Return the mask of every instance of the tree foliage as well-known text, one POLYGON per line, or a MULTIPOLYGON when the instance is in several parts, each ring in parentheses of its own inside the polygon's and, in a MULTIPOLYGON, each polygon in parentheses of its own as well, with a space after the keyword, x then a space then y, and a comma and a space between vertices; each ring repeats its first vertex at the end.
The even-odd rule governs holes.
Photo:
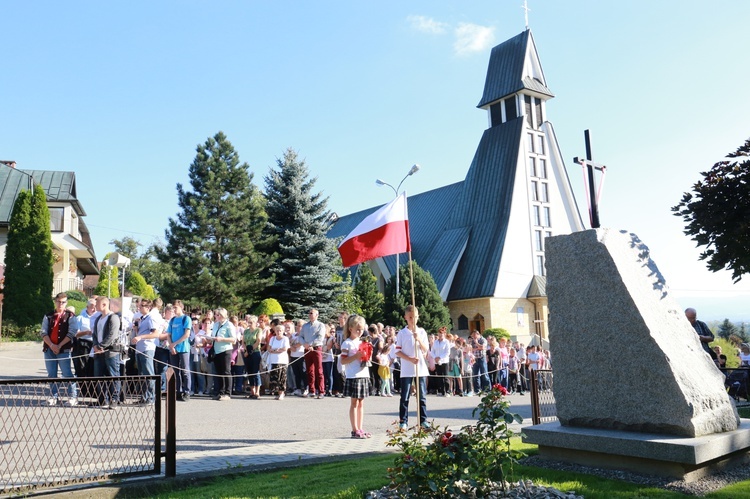
POLYGON ((53 268, 54 264, 50 228, 50 216, 44 189, 39 185, 35 185, 33 191, 22 190, 16 200, 10 217, 5 258, 4 306, 5 318, 23 327, 41 323, 43 315, 50 310, 52 303, 53 280, 54 276, 53 268))
POLYGON ((253 311, 255 315, 259 316, 264 314, 270 317, 274 316, 272 315, 284 314, 284 311, 277 299, 271 298, 267 298, 258 303, 258 304, 253 311))
MULTIPOLYGON (((413 264, 414 278, 415 303, 419 311, 419 325, 429 333, 437 331, 439 327, 445 326, 450 329, 450 316, 448 308, 444 304, 436 284, 430 273, 422 269, 415 260, 413 264)), ((400 288, 398 296, 395 295, 395 275, 386 283, 385 298, 385 318, 389 325, 400 327, 404 326, 403 312, 406 306, 411 304, 411 282, 408 262, 400 266, 400 288)))
POLYGON ((93 294, 106 297, 116 298, 120 297, 120 286, 118 282, 119 270, 117 267, 105 265, 103 263, 109 259, 110 253, 106 254, 101 266, 98 283, 94 289, 93 294))
POLYGON ((684 194, 680 203, 672 208, 675 215, 682 217, 686 224, 685 234, 689 235, 698 245, 706 248, 700 255, 700 260, 706 260, 709 270, 714 272, 724 269, 731 270, 734 281, 739 281, 744 274, 750 271, 750 138, 734 152, 727 155, 727 160, 718 162, 707 172, 702 172, 703 179, 694 185, 692 191, 684 194))
POLYGON ((728 320, 730 319, 725 318, 718 327, 718 336, 725 339, 729 339, 733 335, 737 335, 738 329, 733 323, 728 320))
POLYGON ((292 149, 287 149, 282 159, 277 159, 277 169, 272 169, 265 179, 268 222, 266 226, 266 234, 272 242, 268 251, 278 257, 268 271, 275 276, 275 283, 269 290, 269 294, 277 297, 287 313, 297 316, 303 315, 306 308, 317 307, 322 318, 332 317, 336 311, 339 296, 343 289, 343 282, 333 278, 341 269, 334 242, 326 237, 330 224, 330 214, 327 208, 327 199, 314 190, 315 179, 310 179, 307 167, 292 149))
MULTIPOLYGON (((344 277, 339 274, 335 274, 333 277, 334 281, 342 282, 342 291, 338 297, 338 311, 347 311, 350 315, 355 314, 368 318, 364 314, 362 307, 362 303, 359 297, 356 293, 354 287, 350 284, 352 280, 351 273, 347 270, 344 277)), ((327 317, 326 319, 334 320, 334 317, 327 317)))
POLYGON ((147 296, 131 289, 129 283, 130 282, 129 273, 131 272, 140 274, 150 288, 150 292, 155 298, 156 294, 154 288, 161 291, 164 288, 169 286, 166 283, 177 281, 171 268, 167 263, 159 261, 157 257, 159 245, 155 243, 142 250, 143 244, 138 240, 129 236, 126 236, 121 239, 114 239, 109 242, 115 249, 119 253, 127 257, 131 260, 126 279, 126 288, 135 294, 145 297, 147 296))
POLYGON ((170 265, 177 279, 167 284, 170 288, 170 294, 203 306, 220 305, 233 310, 246 309, 259 300, 261 294, 272 281, 270 277, 261 277, 261 273, 271 264, 272 258, 258 248, 269 245, 262 232, 266 224, 263 196, 252 182, 253 177, 246 163, 240 164, 239 156, 225 135, 219 131, 214 137, 208 138, 204 144, 197 146, 197 154, 189 168, 190 190, 184 189, 182 184, 177 184, 178 204, 181 210, 176 220, 170 218, 166 238, 166 246, 157 250, 159 260, 170 265))
POLYGON ((368 264, 365 263, 358 266, 357 277, 354 286, 354 293, 357 297, 359 301, 363 317, 370 323, 385 322, 384 307, 384 295, 378 290, 377 283, 377 279, 368 264))

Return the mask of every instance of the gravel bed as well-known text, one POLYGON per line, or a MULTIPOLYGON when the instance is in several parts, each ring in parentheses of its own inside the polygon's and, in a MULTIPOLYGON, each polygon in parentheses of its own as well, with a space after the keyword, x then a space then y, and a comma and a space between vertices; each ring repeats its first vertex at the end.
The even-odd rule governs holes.
POLYGON ((711 475, 689 483, 682 480, 676 480, 672 478, 654 476, 619 470, 604 469, 544 459, 537 456, 532 456, 519 460, 520 464, 551 469, 589 474, 611 479, 616 479, 640 485, 656 487, 679 492, 690 495, 702 496, 737 482, 750 479, 750 463, 737 466, 725 471, 711 475))

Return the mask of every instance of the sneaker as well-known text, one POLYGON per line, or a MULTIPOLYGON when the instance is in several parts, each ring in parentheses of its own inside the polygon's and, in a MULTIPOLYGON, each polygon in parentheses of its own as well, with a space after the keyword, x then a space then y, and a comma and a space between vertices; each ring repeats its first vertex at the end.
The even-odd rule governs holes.
POLYGON ((109 403, 105 402, 104 402, 100 404, 100 408, 102 409, 106 409, 106 410, 110 409, 110 407, 109 403))
POLYGON ((220 400, 223 401, 231 400, 231 397, 228 395, 225 394, 220 396, 220 400))
POLYGON ((47 398, 46 405, 49 406, 54 406, 58 405, 59 400, 58 397, 52 397, 48 399, 47 398))
POLYGON ((323 399, 323 395, 319 393, 318 393, 315 398, 318 399, 323 399))
POLYGON ((307 389, 305 389, 302 394, 303 397, 308 397, 309 395, 309 390, 307 389))
POLYGON ((420 424, 421 428, 425 430, 430 430, 432 429, 431 425, 427 422, 425 421, 420 424))
POLYGON ((283 392, 278 396, 278 400, 283 400, 285 396, 285 394, 283 392))
POLYGON ((302 391, 299 389, 295 389, 293 393, 294 396, 300 396, 302 395, 302 391))
POLYGON ((407 429, 407 424, 405 423, 400 423, 399 426, 399 431, 406 431, 407 429))
POLYGON ((77 398, 69 398, 66 403, 66 405, 70 407, 74 407, 79 404, 77 398))
POLYGON ((182 399, 183 401, 188 402, 190 399, 190 395, 188 393, 184 393, 182 399))
POLYGON ((452 395, 451 393, 447 393, 446 392, 445 397, 451 397, 452 395))

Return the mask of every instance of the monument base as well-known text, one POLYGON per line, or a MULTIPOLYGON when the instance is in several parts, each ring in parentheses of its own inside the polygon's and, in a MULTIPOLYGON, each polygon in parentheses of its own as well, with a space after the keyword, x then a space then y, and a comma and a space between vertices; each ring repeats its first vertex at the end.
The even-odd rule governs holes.
POLYGON ((742 419, 737 430, 692 438, 589 428, 563 426, 558 422, 547 423, 524 428, 524 442, 538 444, 539 456, 543 458, 595 467, 625 470, 646 474, 671 477, 691 482, 740 464, 750 462, 750 419, 742 419))

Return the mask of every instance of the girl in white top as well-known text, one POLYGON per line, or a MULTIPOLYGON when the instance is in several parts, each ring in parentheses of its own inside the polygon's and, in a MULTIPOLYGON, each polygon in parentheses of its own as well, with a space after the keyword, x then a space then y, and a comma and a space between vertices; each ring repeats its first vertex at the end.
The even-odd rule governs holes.
POLYGON ((361 316, 353 315, 348 318, 345 334, 345 340, 342 344, 340 361, 345 367, 346 380, 345 381, 343 395, 351 397, 351 403, 349 411, 349 416, 352 429, 351 434, 352 438, 363 439, 373 436, 362 429, 363 421, 363 399, 369 395, 370 386, 369 369, 366 362, 360 361, 362 353, 358 350, 361 343, 360 337, 366 328, 365 320, 361 316))
POLYGON ((286 387, 286 376, 289 359, 288 350, 290 346, 289 339, 284 334, 284 326, 280 324, 273 327, 275 335, 270 338, 267 346, 269 354, 268 357, 268 363, 271 367, 270 376, 270 390, 277 393, 276 400, 283 400, 286 387))
POLYGON ((750 367, 750 344, 746 343, 742 343, 740 347, 740 351, 738 355, 740 359, 740 367, 750 367))

